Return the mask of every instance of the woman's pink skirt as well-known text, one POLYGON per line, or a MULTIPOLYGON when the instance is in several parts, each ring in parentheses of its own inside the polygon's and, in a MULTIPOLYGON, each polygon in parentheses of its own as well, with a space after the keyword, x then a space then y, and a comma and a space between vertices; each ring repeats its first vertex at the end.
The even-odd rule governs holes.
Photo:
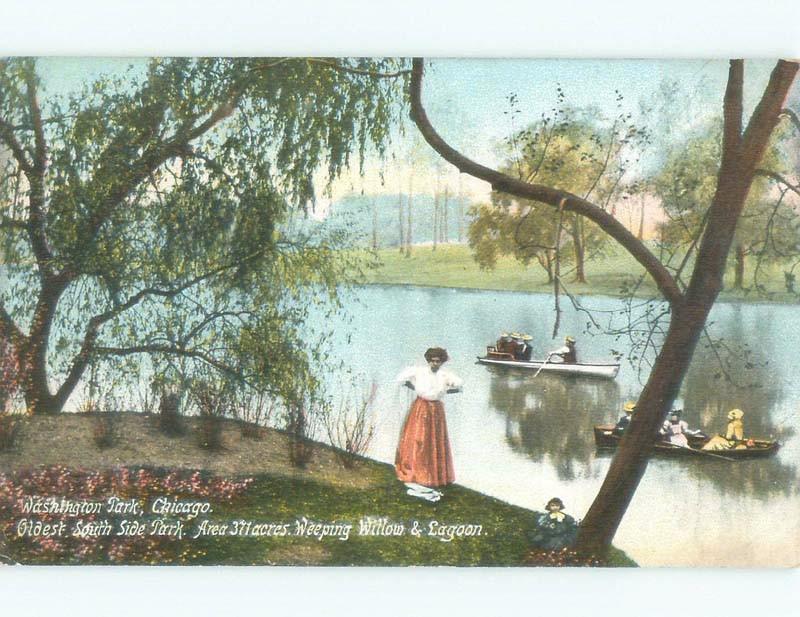
POLYGON ((411 406, 402 431, 396 454, 395 465, 397 476, 400 481, 408 483, 412 482, 431 487, 442 486, 455 482, 455 478, 443 404, 439 401, 429 401, 418 397, 411 406))

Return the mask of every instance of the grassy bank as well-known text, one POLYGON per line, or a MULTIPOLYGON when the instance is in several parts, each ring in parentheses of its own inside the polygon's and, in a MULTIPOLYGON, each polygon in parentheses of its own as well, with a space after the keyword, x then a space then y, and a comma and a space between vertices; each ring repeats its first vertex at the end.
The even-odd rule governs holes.
MULTIPOLYGON (((238 423, 225 421, 222 428, 223 450, 211 453, 198 447, 197 419, 185 419, 185 433, 169 438, 159 432, 155 417, 129 413, 116 414, 113 446, 99 450, 92 438, 93 417, 83 414, 23 418, 13 448, 0 452, 0 469, 6 476, 0 490, 0 521, 5 523, 6 541, 0 552, 21 563, 114 563, 113 552, 128 550, 123 563, 331 565, 413 565, 508 566, 523 565, 528 550, 526 534, 533 526, 536 514, 460 486, 450 486, 441 502, 434 504, 409 497, 394 476, 392 466, 360 458, 353 469, 345 469, 331 448, 319 443, 307 468, 299 470, 288 463, 286 434, 266 429, 260 439, 243 438, 238 423), (13 537, 20 520, 38 518, 22 511, 23 494, 97 500, 115 494, 142 502, 142 516, 122 515, 112 519, 115 535, 124 517, 148 525, 160 514, 149 511, 166 486, 176 487, 182 482, 195 488, 183 495, 179 489, 169 489, 170 496, 191 501, 207 501, 212 511, 190 519, 184 516, 164 517, 184 524, 183 539, 168 538, 171 542, 111 548, 113 536, 99 540, 91 551, 84 551, 80 541, 66 539, 63 546, 43 548, 39 543, 13 537), (405 528, 401 536, 380 535, 380 519, 405 528), (312 532, 314 523, 337 526, 338 532, 321 538, 312 532), (256 535, 270 525, 286 529, 286 535, 256 535), (207 531, 216 525, 225 530, 221 537, 208 533, 192 538, 204 525, 207 531), (238 535, 235 521, 249 522, 254 534, 238 535), (225 496, 225 481, 239 482, 234 497, 225 496), (46 465, 54 491, 43 489, 45 473, 37 470, 46 465), (196 497, 213 483, 224 490, 196 497), (472 527, 472 534, 455 535, 460 525, 472 527), (373 533, 364 533, 371 516, 373 533), (342 525, 351 525, 344 540, 342 525), (411 533, 416 522, 421 533, 411 533)), ((613 550, 609 565, 635 566, 622 552, 613 550)), ((79 519, 67 517, 69 527, 79 519)))
MULTIPOLYGON (((370 273, 368 282, 374 284, 409 285, 534 292, 552 292, 552 284, 548 283, 545 271, 536 262, 526 267, 510 257, 500 257, 494 270, 482 270, 475 261, 468 245, 439 245, 434 252, 430 246, 415 246, 410 257, 402 256, 396 248, 378 250, 380 267, 370 273)), ((587 284, 573 283, 574 274, 565 274, 564 279, 568 292, 577 295, 598 295, 619 296, 641 276, 644 270, 626 251, 616 248, 603 257, 588 261, 586 265, 587 284)), ((758 282, 765 287, 760 291, 725 289, 720 296, 721 300, 738 301, 798 303, 800 296, 786 292, 782 267, 777 266, 763 267, 758 282)), ((652 296, 658 293, 650 278, 646 276, 637 292, 638 296, 652 296)), ((745 285, 752 285, 752 272, 755 262, 751 259, 747 265, 745 285)), ((726 287, 731 287, 734 273, 728 272, 725 279, 726 287)))

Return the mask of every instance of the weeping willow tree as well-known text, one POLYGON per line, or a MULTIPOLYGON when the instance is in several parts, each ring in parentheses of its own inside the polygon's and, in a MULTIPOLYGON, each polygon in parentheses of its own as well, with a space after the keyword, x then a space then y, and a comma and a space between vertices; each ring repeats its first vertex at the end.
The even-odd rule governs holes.
POLYGON ((312 224, 301 215, 314 203, 314 178, 333 179, 346 168, 363 162, 369 151, 383 152, 391 124, 395 121, 406 72, 399 60, 241 59, 209 58, 205 59, 155 59, 135 65, 123 76, 99 79, 73 94, 49 98, 34 59, 0 60, 0 148, 5 154, 0 171, 0 251, 6 283, 0 291, 0 340, 9 340, 20 360, 21 387, 29 413, 58 413, 96 363, 132 370, 145 360, 155 367, 179 363, 185 372, 211 370, 217 375, 295 402, 315 386, 315 367, 324 360, 320 344, 302 340, 309 311, 337 311, 339 288, 359 272, 359 259, 340 249, 348 243, 347 231, 312 224))

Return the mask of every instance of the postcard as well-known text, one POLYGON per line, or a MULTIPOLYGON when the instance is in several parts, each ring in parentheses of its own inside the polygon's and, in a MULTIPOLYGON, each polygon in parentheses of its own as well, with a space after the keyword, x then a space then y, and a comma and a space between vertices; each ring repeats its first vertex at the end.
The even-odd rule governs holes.
POLYGON ((199 565, 609 567, 693 566, 786 567, 800 564, 800 518, 797 349, 800 344, 800 88, 793 60, 570 60, 360 57, 179 57, 125 58, 10 57, 0 60, 0 562, 11 565, 199 565))

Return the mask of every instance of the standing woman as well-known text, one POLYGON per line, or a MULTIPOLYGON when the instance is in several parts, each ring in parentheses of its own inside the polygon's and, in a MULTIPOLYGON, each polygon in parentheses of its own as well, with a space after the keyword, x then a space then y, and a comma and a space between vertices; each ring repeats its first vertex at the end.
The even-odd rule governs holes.
POLYGON ((411 367, 403 371, 397 380, 416 392, 417 396, 410 408, 402 430, 396 453, 395 466, 398 479, 406 484, 409 495, 435 502, 443 495, 437 488, 453 483, 455 478, 442 398, 448 393, 461 392, 463 382, 459 377, 442 366, 449 358, 445 348, 434 347, 427 350, 424 355, 427 365, 411 367))

